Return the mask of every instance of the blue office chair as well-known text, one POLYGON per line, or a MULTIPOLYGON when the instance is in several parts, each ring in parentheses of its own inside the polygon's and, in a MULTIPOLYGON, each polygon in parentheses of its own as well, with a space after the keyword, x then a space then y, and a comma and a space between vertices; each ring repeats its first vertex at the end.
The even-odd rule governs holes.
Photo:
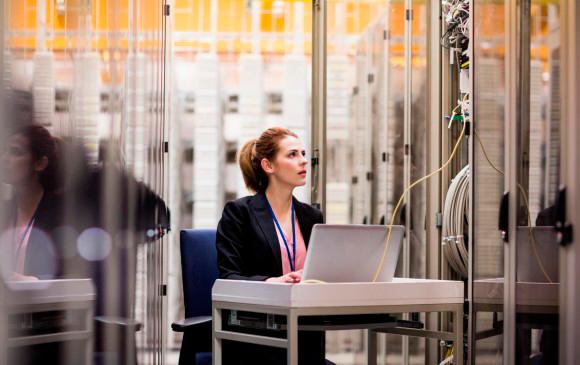
POLYGON ((211 365, 212 315, 211 291, 213 285, 218 276, 216 243, 216 229, 193 229, 191 230, 181 230, 180 235, 180 245, 182 272, 183 289, 185 312, 185 319, 172 323, 172 330, 184 333, 179 360, 179 365, 211 365))
MULTIPOLYGON (((192 229, 180 231, 180 246, 185 314, 185 319, 172 323, 172 330, 184 333, 179 360, 179 365, 212 365, 212 315, 211 290, 219 275, 217 266, 216 233, 216 229, 192 229)), ((326 360, 326 365, 336 365, 332 362, 326 360)))

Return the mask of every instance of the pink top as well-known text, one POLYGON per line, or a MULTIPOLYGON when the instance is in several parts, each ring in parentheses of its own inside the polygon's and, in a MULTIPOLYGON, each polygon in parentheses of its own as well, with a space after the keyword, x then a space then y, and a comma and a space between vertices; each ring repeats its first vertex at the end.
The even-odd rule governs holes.
MULTIPOLYGON (((306 255, 306 248, 304 240, 299 226, 297 217, 295 215, 296 242, 296 270, 302 270, 304 266, 306 255)), ((282 261, 282 265, 283 275, 290 273, 291 271, 290 259, 289 259, 284 242, 280 234, 280 232, 276 227, 276 231, 280 247, 282 261)), ((292 245, 292 236, 288 237, 285 237, 290 249, 290 253, 293 254, 292 245)))
MULTIPOLYGON (((24 268, 27 248, 32 230, 32 227, 35 221, 31 221, 30 226, 22 227, 22 231, 18 232, 18 237, 20 238, 19 242, 14 242, 14 252, 15 266, 14 271, 17 273, 24 274, 24 268)), ((15 231, 18 231, 18 228, 15 228, 15 231)))

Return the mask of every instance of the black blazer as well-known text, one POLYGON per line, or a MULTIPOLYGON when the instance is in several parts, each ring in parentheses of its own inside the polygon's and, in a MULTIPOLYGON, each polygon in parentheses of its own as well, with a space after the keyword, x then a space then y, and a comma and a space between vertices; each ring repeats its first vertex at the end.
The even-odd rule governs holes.
MULTIPOLYGON (((35 276, 41 279, 53 279, 59 277, 62 272, 62 264, 61 259, 63 250, 56 238, 54 234, 54 230, 63 224, 62 196, 50 193, 45 193, 39 203, 34 218, 34 224, 30 233, 25 258, 23 274, 35 276)), ((16 203, 12 200, 4 203, 2 211, 1 225, 3 230, 11 227, 14 222, 16 211, 16 203)), ((77 247, 73 247, 72 252, 74 253, 77 247)))
MULTIPOLYGON (((218 266, 220 278, 226 279, 263 281, 270 277, 277 277, 283 275, 279 241, 274 223, 267 206, 267 200, 264 192, 226 203, 217 230, 216 243, 218 256, 218 266)), ((322 213, 318 210, 293 198, 297 220, 307 248, 313 225, 319 223, 323 223, 322 213)))

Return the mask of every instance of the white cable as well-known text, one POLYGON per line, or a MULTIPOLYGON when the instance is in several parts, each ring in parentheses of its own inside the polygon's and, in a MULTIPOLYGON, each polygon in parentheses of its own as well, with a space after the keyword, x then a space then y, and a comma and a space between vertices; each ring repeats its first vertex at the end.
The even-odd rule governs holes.
POLYGON ((468 253, 465 243, 463 232, 464 232, 464 218, 469 207, 469 181, 470 171, 469 166, 465 166, 452 181, 450 185, 445 199, 443 215, 442 235, 443 239, 442 243, 443 247, 443 252, 453 269, 464 277, 467 277, 468 253))
POLYGON ((449 33, 447 36, 449 44, 456 44, 460 36, 464 38, 469 38, 469 0, 452 0, 450 1, 444 0, 440 3, 442 4, 442 16, 449 29, 449 33))

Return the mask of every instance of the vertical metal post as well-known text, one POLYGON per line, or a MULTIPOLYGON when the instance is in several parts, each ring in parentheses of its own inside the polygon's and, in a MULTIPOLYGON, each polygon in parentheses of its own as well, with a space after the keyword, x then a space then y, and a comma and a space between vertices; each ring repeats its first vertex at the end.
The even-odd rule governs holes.
POLYGON ((221 365, 223 360, 222 357, 222 340, 216 336, 216 332, 221 331, 222 329, 222 310, 214 306, 212 310, 213 310, 212 326, 213 327, 212 334, 212 365, 221 365))
MULTIPOLYGON (((8 85, 4 85, 5 75, 4 76, 5 68, 4 60, 5 46, 5 35, 7 31, 5 17, 5 7, 8 6, 5 1, 0 4, 0 63, 0 115, 5 115, 3 112, 5 97, 5 91, 8 85)), ((7 365, 7 335, 6 330, 8 326, 6 316, 7 314, 5 302, 7 296, 5 292, 6 288, 3 280, 0 280, 0 365, 7 365)), ((0 128, 0 137, 3 137, 5 132, 4 128, 0 128)))
POLYGON ((580 73, 578 69, 580 62, 580 22, 580 4, 575 0, 561 0, 561 48, 562 59, 561 70, 561 87, 563 92, 561 100, 562 116, 562 173, 561 179, 567 187, 566 201, 567 213, 567 219, 572 225, 574 229, 572 243, 561 249, 560 261, 562 264, 560 268, 560 352, 559 363, 565 365, 571 365, 576 363, 580 357, 580 347, 577 342, 580 337, 580 314, 578 310, 580 303, 580 243, 578 242, 580 222, 580 191, 577 184, 580 179, 580 147, 578 143, 580 139, 580 73))
POLYGON ((377 339, 378 335, 374 330, 370 329, 366 331, 367 337, 367 364, 370 365, 376 365, 377 363, 377 339))
POLYGON ((463 357, 463 311, 461 305, 454 313, 454 327, 455 341, 454 345, 455 349, 454 360, 453 364, 462 365, 464 364, 463 357))
POLYGON ((318 206, 324 215, 326 211, 326 103, 326 0, 313 0, 313 15, 312 68, 312 106, 311 137, 312 170, 311 175, 311 204, 318 206))
MULTIPOLYGON (((428 103, 427 110, 429 114, 427 126, 428 130, 427 147, 428 155, 426 171, 435 171, 440 165, 442 160, 441 153, 441 123, 442 110, 441 106, 442 76, 441 50, 440 41, 441 34, 440 1, 436 0, 428 1, 427 24, 428 33, 427 42, 427 61, 428 103)), ((427 240, 426 255, 426 276, 430 279, 441 279, 441 233, 435 222, 437 214, 441 212, 441 173, 426 181, 428 195, 426 211, 426 236, 427 240)), ((439 342, 432 339, 426 339, 425 363, 434 364, 439 362, 439 342)), ((436 331, 440 329, 440 313, 426 313, 426 320, 427 329, 436 331)))
POLYGON ((515 316, 516 256, 515 239, 517 219, 516 214, 518 189, 517 184, 518 158, 517 154, 518 132, 517 124, 520 117, 518 104, 519 100, 519 74, 520 48, 518 32, 520 19, 519 15, 520 7, 517 1, 506 1, 506 23, 505 71, 506 78, 505 115, 505 176, 504 185, 508 187, 509 193, 509 242, 504 247, 504 309, 503 364, 515 364, 515 327, 516 323, 515 316))
MULTIPOLYGON (((520 160, 519 167, 517 171, 517 181, 523 188, 527 195, 529 195, 529 180, 530 144, 529 140, 530 136, 530 90, 531 68, 530 58, 531 40, 531 27, 530 23, 531 19, 531 0, 524 0, 519 2, 520 6, 518 10, 519 20, 518 42, 519 56, 519 70, 518 75, 519 92, 518 99, 521 101, 518 103, 520 116, 517 130, 518 136, 517 150, 516 151, 518 160, 520 160)), ((519 198, 521 194, 516 194, 519 207, 524 202, 519 198)), ((519 213, 516 220, 520 221, 519 213)), ((521 211, 518 208, 516 212, 521 211)))
MULTIPOLYGON (((171 131, 172 126, 171 119, 171 105, 173 86, 169 80, 173 80, 172 69, 173 71, 173 56, 172 41, 173 17, 174 11, 172 11, 174 4, 174 0, 164 0, 164 8, 169 9, 169 12, 164 14, 163 43, 163 91, 162 98, 163 106, 162 111, 163 115, 162 138, 162 143, 176 143, 176 141, 170 141, 171 131)), ((169 312, 168 308, 169 298, 167 290, 163 290, 161 301, 161 364, 164 364, 165 354, 165 350, 170 337, 169 320, 169 312)), ((168 289, 169 286, 169 261, 174 247, 170 247, 172 240, 170 233, 169 231, 161 240, 161 285, 168 289)), ((162 163, 162 176, 163 186, 161 193, 165 201, 169 201, 170 192, 169 175, 170 160, 169 149, 163 148, 162 163)))
MULTIPOLYGON (((411 123, 412 111, 412 33, 413 17, 412 0, 405 0, 405 27, 404 31, 405 47, 404 46, 405 68, 404 101, 404 142, 405 146, 404 167, 404 187, 410 186, 411 183, 412 153, 411 123)), ((405 199, 405 237, 403 249, 403 277, 410 277, 410 251, 411 221, 412 217, 411 212, 411 194, 407 193, 405 199)), ((409 365, 409 339, 407 335, 402 338, 402 356, 404 365, 409 365)), ((403 318, 408 320, 408 314, 404 314, 403 318)))
POLYGON ((298 317, 294 311, 295 310, 290 309, 287 318, 287 365, 298 365, 298 317))
MULTIPOLYGON (((94 309, 96 301, 97 300, 93 300, 88 308, 85 309, 84 314, 85 318, 84 319, 85 324, 84 325, 89 334, 88 338, 84 340, 85 353, 83 360, 86 365, 91 365, 93 364, 94 350, 93 345, 94 343, 95 331, 93 323, 94 323, 94 309)), ((1 359, 0 360, 0 364, 2 364, 1 359)))
MULTIPOLYGON (((475 338, 477 317, 474 308, 474 298, 473 283, 475 279, 475 258, 474 254, 475 250, 474 243, 474 239, 469 239, 468 244, 468 292, 467 296, 469 305, 468 311, 467 340, 467 364, 475 364, 475 354, 474 350, 476 345, 475 338)), ((475 23, 476 9, 475 0, 470 0, 469 9, 469 33, 470 45, 468 54, 470 62, 469 108, 470 121, 473 131, 477 125, 475 109, 477 107, 475 101, 475 51, 474 53, 475 34, 474 27, 475 23)), ((470 167, 469 186, 469 201, 473 203, 469 205, 468 220, 471 224, 468 225, 468 233, 469 237, 475 237, 475 201, 475 171, 474 138, 469 138, 468 145, 468 163, 470 167)), ((459 323, 463 326, 463 318, 455 318, 459 323)), ((463 354, 463 349, 456 349, 456 354, 460 350, 463 354)))

